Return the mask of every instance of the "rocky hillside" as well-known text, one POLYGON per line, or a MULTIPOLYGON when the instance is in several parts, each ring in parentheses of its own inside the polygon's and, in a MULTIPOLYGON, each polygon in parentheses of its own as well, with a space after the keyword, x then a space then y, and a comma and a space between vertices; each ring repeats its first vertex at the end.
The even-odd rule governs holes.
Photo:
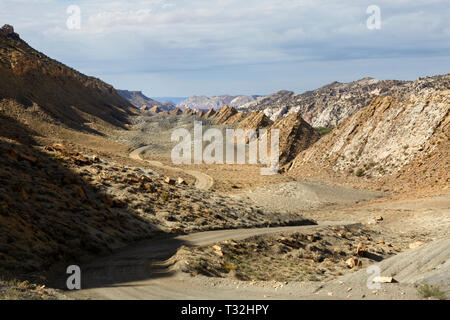
POLYGON ((182 114, 185 115, 193 115, 197 112, 195 110, 188 108, 187 108, 183 110, 182 114))
POLYGON ((247 114, 243 112, 237 112, 232 116, 227 119, 220 124, 227 125, 233 125, 238 124, 246 118, 247 114))
POLYGON ((234 200, 208 192, 204 192, 182 182, 177 182, 148 169, 128 166, 100 157, 88 152, 77 150, 74 146, 57 143, 40 147, 36 145, 31 132, 14 121, 0 116, 3 125, 0 129, 0 150, 3 156, 0 161, 0 275, 5 271, 15 273, 41 272, 58 263, 76 263, 84 256, 105 253, 141 239, 148 238, 164 233, 180 233, 225 228, 238 228, 267 225, 267 221, 280 225, 292 223, 313 223, 295 215, 285 215, 264 211, 250 203, 234 200))
POLYGON ((270 140, 270 132, 274 129, 279 130, 280 144, 279 143, 280 161, 280 165, 285 165, 291 161, 302 151, 306 149, 320 139, 320 134, 315 130, 306 122, 302 118, 298 113, 293 113, 280 118, 274 122, 269 119, 264 113, 258 111, 254 111, 247 114, 232 107, 224 106, 210 119, 217 125, 231 125, 237 128, 244 129, 252 129, 257 130, 265 128, 268 129, 270 140))
MULTIPOLYGON (((238 111, 233 107, 227 105, 216 111, 215 114, 212 108, 206 113, 202 111, 196 112, 189 108, 185 109, 182 114, 185 115, 193 115, 210 120, 213 124, 223 126, 231 126, 240 129, 252 129, 256 130, 263 129, 268 129, 270 140, 270 132, 273 128, 279 130, 280 144, 279 143, 280 153, 280 165, 285 165, 292 161, 300 152, 306 149, 320 139, 320 134, 306 122, 302 118, 298 113, 292 113, 286 116, 281 117, 274 122, 268 118, 265 114, 259 111, 255 111, 248 113, 242 111, 238 111)), ((162 114, 162 112, 155 107, 152 114, 162 114)), ((179 115, 181 111, 176 114, 179 115)))
POLYGON ((101 127, 108 126, 123 127, 129 116, 136 113, 135 108, 127 101, 120 96, 113 87, 96 78, 84 75, 48 57, 32 48, 16 34, 11 26, 4 26, 0 32, 0 102, 5 113, 14 118, 20 120, 28 117, 37 118, 42 121, 61 124, 74 129, 88 131, 97 130, 101 127))
POLYGON ((270 135, 270 131, 275 129, 279 130, 279 144, 280 158, 279 156, 280 165, 285 165, 291 161, 301 152, 319 140, 320 134, 315 130, 306 122, 302 118, 298 113, 293 113, 289 115, 278 119, 269 129, 269 137, 270 135))
POLYGON ((236 96, 225 95, 221 96, 214 96, 210 97, 204 96, 194 96, 189 98, 182 102, 177 105, 180 109, 184 109, 188 108, 197 110, 201 109, 208 110, 213 107, 216 110, 221 108, 227 105, 231 107, 238 107, 242 105, 250 102, 255 101, 261 97, 257 96, 236 96))
POLYGON ((146 96, 140 91, 117 90, 117 91, 122 97, 126 99, 134 105, 135 107, 140 109, 145 106, 151 108, 155 106, 159 107, 162 110, 172 111, 176 108, 173 104, 169 103, 163 103, 150 98, 146 96))
POLYGON ((381 95, 395 95, 411 83, 403 81, 382 81, 370 78, 366 78, 354 82, 346 83, 334 82, 321 88, 301 94, 283 90, 258 100, 244 105, 238 108, 245 110, 258 110, 264 112, 270 119, 275 120, 285 115, 293 112, 300 113, 303 119, 314 127, 334 127, 341 121, 367 105, 375 98, 381 95))
POLYGON ((216 111, 212 108, 210 109, 204 114, 204 118, 208 119, 214 116, 215 112, 216 111))
POLYGON ((227 121, 228 120, 236 114, 238 113, 236 109, 227 105, 217 111, 211 118, 214 122, 216 124, 221 125, 226 123, 227 121))
POLYGON ((252 96, 237 96, 228 104, 232 107, 234 107, 236 108, 240 106, 251 102, 256 101, 262 98, 261 96, 254 95, 252 96))
POLYGON ((365 108, 360 110, 344 121, 335 129, 310 148, 298 155, 292 165, 291 172, 311 171, 317 166, 363 179, 384 178, 391 181, 394 174, 397 182, 402 181, 398 186, 426 184, 435 185, 448 185, 449 180, 448 169, 449 165, 450 135, 450 90, 437 90, 448 87, 450 75, 438 78, 419 80, 409 85, 414 89, 404 94, 405 98, 381 97, 374 100, 365 108))
POLYGON ((273 120, 272 122, 264 113, 256 111, 249 113, 243 120, 239 122, 238 127, 238 128, 245 129, 255 129, 266 128, 273 124, 273 120))
POLYGON ((182 112, 179 108, 175 108, 171 113, 173 115, 181 115, 182 113, 182 112))

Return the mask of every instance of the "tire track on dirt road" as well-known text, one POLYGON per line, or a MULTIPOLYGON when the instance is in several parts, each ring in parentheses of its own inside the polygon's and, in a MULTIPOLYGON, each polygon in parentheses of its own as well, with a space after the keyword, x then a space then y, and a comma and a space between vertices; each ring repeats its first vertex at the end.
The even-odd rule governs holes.
POLYGON ((212 177, 201 172, 192 170, 187 170, 179 168, 168 166, 158 161, 146 160, 141 157, 141 154, 147 150, 150 146, 144 146, 133 151, 129 154, 130 158, 137 160, 145 161, 155 167, 178 172, 182 172, 194 177, 196 179, 195 188, 203 190, 208 190, 212 188, 214 181, 212 177))

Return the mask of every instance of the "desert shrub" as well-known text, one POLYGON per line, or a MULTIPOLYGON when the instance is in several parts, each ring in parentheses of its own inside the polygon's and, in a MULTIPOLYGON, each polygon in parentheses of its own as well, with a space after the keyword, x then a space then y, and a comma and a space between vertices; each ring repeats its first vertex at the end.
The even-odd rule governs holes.
POLYGON ((165 193, 164 192, 161 196, 161 197, 164 201, 168 201, 169 199, 169 194, 165 193))
POLYGON ((334 129, 332 128, 320 127, 318 127, 314 128, 316 132, 317 132, 322 136, 323 136, 329 133, 334 129))
POLYGON ((236 269, 234 265, 230 264, 226 264, 228 265, 225 265, 225 269, 229 272, 230 272, 236 269))
POLYGON ((428 298, 432 297, 436 298, 440 300, 445 300, 446 298, 445 294, 443 291, 442 292, 438 286, 431 286, 427 284, 424 285, 418 288, 418 291, 420 295, 424 298, 428 298))
POLYGON ((359 177, 360 177, 364 176, 365 172, 365 170, 361 168, 356 171, 356 176, 359 177))

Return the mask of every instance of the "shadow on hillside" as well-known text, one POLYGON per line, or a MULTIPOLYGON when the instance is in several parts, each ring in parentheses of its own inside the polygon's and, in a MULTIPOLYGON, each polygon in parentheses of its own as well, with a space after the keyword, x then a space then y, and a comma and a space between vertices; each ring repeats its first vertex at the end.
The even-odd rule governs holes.
MULTIPOLYGON (((0 275, 41 283, 53 283, 53 279, 65 279, 67 266, 113 254, 115 248, 164 235, 158 227, 143 219, 131 208, 127 206, 119 208, 110 206, 111 200, 107 198, 103 191, 95 188, 87 181, 73 171, 66 167, 66 163, 39 148, 34 138, 36 134, 21 123, 0 113, 0 195, 0 275), (42 276, 50 273, 49 280, 42 276)), ((150 274, 133 272, 136 267, 132 256, 123 264, 117 263, 107 266, 108 272, 100 283, 95 276, 86 279, 93 279, 92 284, 109 285, 119 282, 149 278, 150 274)), ((183 243, 177 240, 169 240, 163 255, 173 253, 183 243)), ((55 283, 58 288, 65 288, 65 280, 55 283)), ((139 252, 148 253, 148 258, 152 259, 152 251, 145 252, 145 248, 139 252)), ((87 288, 91 284, 87 280, 82 282, 87 288)))
MULTIPOLYGON (((172 236, 173 237, 164 237, 159 239, 147 240, 123 249, 111 255, 80 266, 81 270, 81 283, 82 289, 87 289, 103 287, 120 287, 125 286, 130 283, 157 278, 167 277, 173 274, 171 266, 167 261, 170 258, 177 252, 180 247, 188 245, 187 243, 172 236)), ((65 278, 59 282, 58 287, 66 288, 65 278)))

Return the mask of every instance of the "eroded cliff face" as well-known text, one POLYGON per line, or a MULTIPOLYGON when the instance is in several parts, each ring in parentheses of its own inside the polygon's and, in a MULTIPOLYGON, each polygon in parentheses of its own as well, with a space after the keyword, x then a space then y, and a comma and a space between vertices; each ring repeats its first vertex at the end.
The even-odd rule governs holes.
POLYGON ((84 75, 62 64, 33 49, 9 28, 4 27, 0 33, 0 99, 4 110, 11 116, 19 120, 28 113, 32 112, 43 120, 65 125, 78 130, 92 130, 89 124, 96 123, 109 126, 123 127, 128 117, 136 112, 130 103, 121 97, 112 86, 96 78, 84 75))
POLYGON ((308 170, 312 167, 319 166, 350 175, 367 178, 372 177, 409 177, 405 180, 421 179, 430 183, 448 183, 448 156, 450 133, 449 123, 450 97, 450 90, 436 91, 422 88, 420 93, 412 91, 401 100, 391 97, 381 97, 374 100, 368 106, 342 122, 339 126, 307 150, 299 154, 294 161, 291 168, 291 172, 298 172, 308 170), (435 158, 442 159, 431 164, 435 158))

